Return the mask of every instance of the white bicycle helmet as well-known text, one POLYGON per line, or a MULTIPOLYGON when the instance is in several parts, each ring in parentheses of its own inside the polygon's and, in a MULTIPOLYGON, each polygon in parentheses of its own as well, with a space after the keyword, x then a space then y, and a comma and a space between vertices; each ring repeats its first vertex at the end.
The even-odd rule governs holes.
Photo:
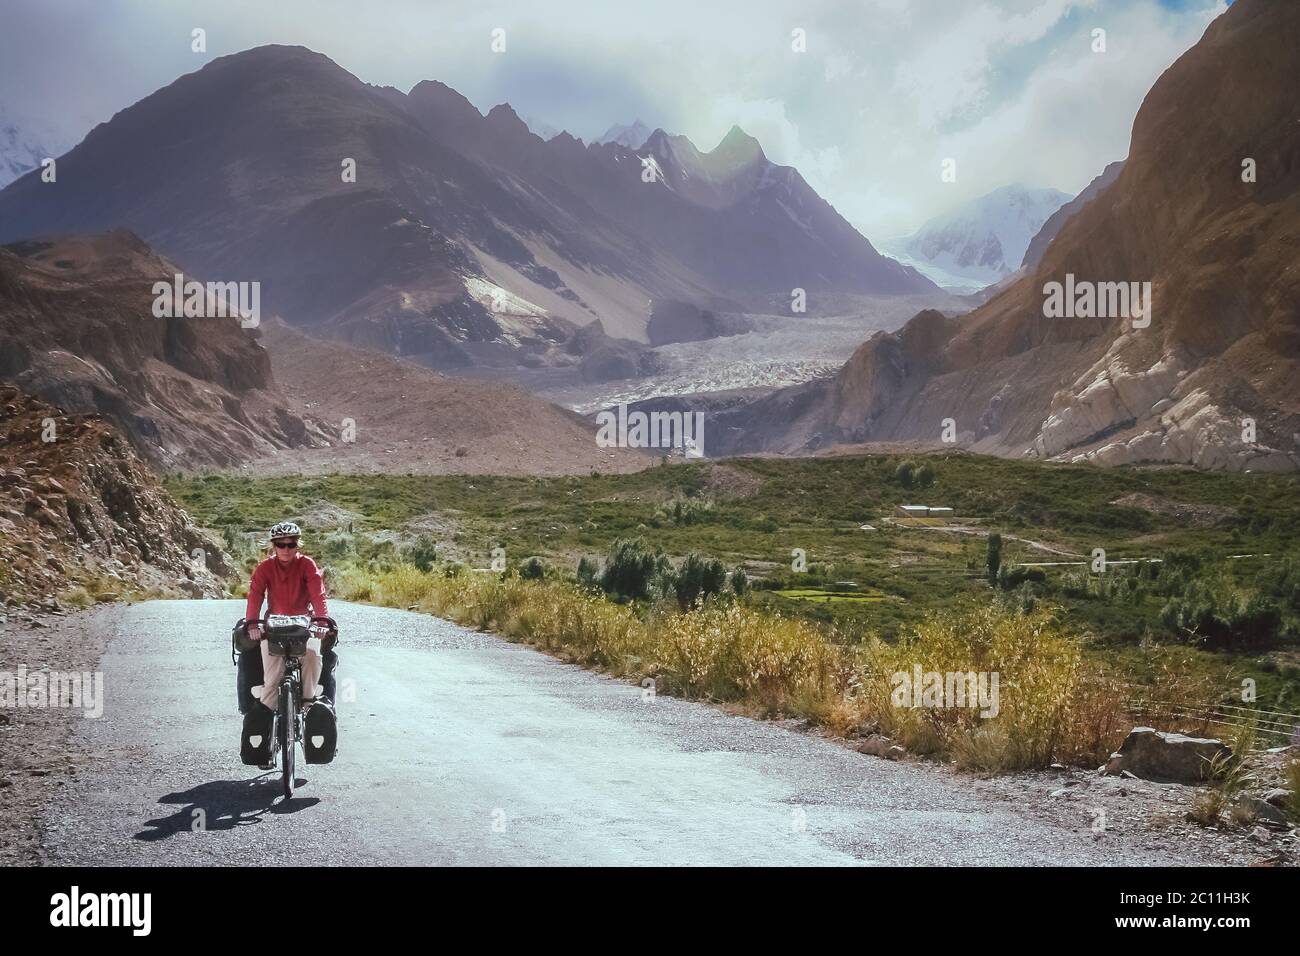
POLYGON ((298 525, 290 521, 284 521, 276 524, 270 529, 269 538, 273 540, 280 538, 292 537, 297 538, 301 537, 301 532, 298 525))

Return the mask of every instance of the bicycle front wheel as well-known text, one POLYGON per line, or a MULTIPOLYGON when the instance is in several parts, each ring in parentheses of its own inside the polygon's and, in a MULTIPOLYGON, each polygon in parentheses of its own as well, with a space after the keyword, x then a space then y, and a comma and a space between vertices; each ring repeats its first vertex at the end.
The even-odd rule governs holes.
POLYGON ((285 799, 292 798, 295 778, 296 718, 292 683, 286 679, 281 685, 279 695, 279 744, 281 751, 282 790, 285 799))

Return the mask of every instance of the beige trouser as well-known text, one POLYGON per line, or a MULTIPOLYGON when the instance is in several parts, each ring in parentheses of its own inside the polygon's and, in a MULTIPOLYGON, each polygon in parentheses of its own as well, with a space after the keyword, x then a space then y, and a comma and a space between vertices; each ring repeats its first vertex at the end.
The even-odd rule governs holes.
MULTIPOLYGON (((261 688, 260 699, 265 706, 272 710, 276 709, 278 702, 279 684, 284 674, 284 657, 270 655, 267 641, 264 637, 260 642, 264 676, 261 688)), ((304 699, 315 697, 323 663, 320 652, 321 638, 310 638, 307 643, 306 653, 300 662, 301 679, 304 699)))

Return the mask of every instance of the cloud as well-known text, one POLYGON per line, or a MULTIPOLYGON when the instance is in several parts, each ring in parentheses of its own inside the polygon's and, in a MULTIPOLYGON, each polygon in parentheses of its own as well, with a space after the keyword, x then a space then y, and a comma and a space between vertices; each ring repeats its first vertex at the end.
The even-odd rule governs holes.
MULTIPOLYGON (((798 127, 791 121, 782 100, 746 100, 732 96, 725 96, 713 101, 713 123, 716 128, 724 131, 737 124, 750 135, 758 139, 769 159, 782 165, 795 166, 816 190, 820 182, 824 188, 840 173, 842 165, 838 146, 830 146, 818 149, 807 147, 802 143, 798 127)), ((703 149, 711 149, 719 137, 712 142, 696 143, 703 149)))
POLYGON ((902 234, 956 203, 1013 181, 1076 191, 1127 149, 1132 120, 1148 88, 1163 69, 1197 40, 1224 0, 941 0, 666 0, 628 6, 597 0, 566 0, 564 17, 521 0, 391 0, 380 15, 360 16, 350 0, 190 0, 182 4, 106 4, 92 0, 11 3, 0 39, 0 84, 10 115, 56 116, 83 135, 93 123, 220 55, 266 43, 299 43, 320 51, 367 82, 407 89, 423 78, 440 78, 484 110, 507 100, 521 113, 588 139, 635 117, 686 135, 709 150, 734 123, 757 137, 773 160, 798 167, 808 181, 871 239, 902 234), (939 183, 939 163, 946 155, 959 159, 958 183, 939 183), (508 53, 491 54, 488 33, 497 26, 507 29, 508 53), (1108 53, 1091 54, 1090 31, 1096 25, 1108 30, 1108 53), (209 53, 190 51, 190 29, 207 29, 209 53), (791 51, 791 29, 807 31, 807 53, 791 51))

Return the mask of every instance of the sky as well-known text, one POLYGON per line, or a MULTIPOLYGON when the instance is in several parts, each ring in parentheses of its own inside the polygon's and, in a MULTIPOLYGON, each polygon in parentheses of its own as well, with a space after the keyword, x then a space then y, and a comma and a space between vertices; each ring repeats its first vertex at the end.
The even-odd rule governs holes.
POLYGON ((771 160, 796 167, 814 188, 865 235, 879 240, 909 233, 933 216, 1009 182, 1078 192, 1111 161, 1126 156, 1133 118, 1152 83, 1228 5, 1224 0, 659 0, 643 3, 590 0, 0 0, 0 119, 75 143, 96 123, 216 57, 267 43, 302 44, 325 54, 366 82, 407 90, 421 79, 439 79, 463 93, 483 112, 506 101, 520 114, 591 141, 613 124, 640 120, 690 137, 701 149, 711 149, 734 124, 758 138, 771 160), (191 50, 192 29, 206 30, 206 53, 191 50), (493 30, 504 30, 505 51, 493 51, 493 30), (1105 52, 1095 50, 1094 30, 1105 30, 1105 52), (943 181, 944 160, 952 159, 955 181, 943 181))

